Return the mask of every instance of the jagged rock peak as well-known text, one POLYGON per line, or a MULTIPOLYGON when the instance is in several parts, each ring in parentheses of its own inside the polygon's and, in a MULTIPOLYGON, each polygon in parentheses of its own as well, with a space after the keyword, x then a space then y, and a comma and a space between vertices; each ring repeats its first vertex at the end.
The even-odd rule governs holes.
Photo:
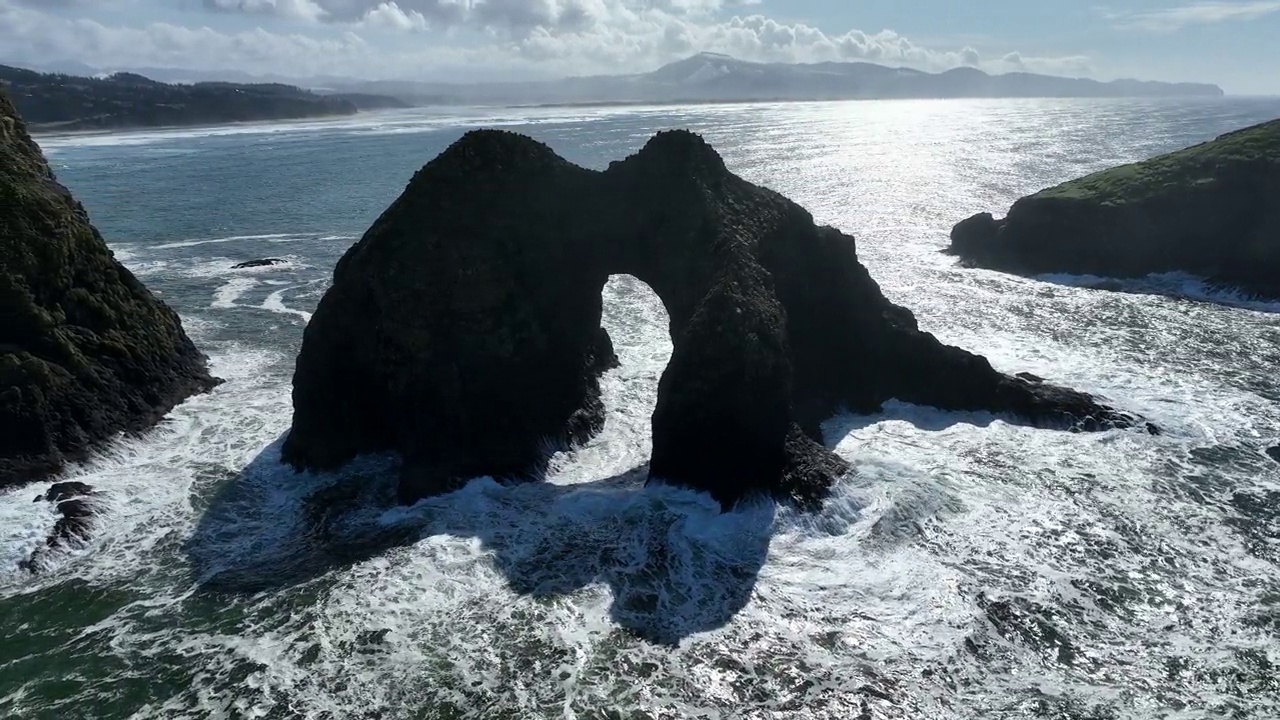
POLYGON ((674 177, 721 178, 727 175, 728 171, 719 153, 699 135, 687 130, 667 130, 658 133, 646 143, 640 151, 622 163, 625 168, 643 167, 651 171, 670 174, 674 177))
POLYGON ((442 172, 446 171, 480 173, 508 173, 521 169, 535 169, 552 164, 568 164, 548 146, 530 137, 509 131, 490 129, 480 129, 467 132, 436 158, 424 167, 424 171, 442 172))
POLYGON ((58 471, 66 461, 80 460, 121 432, 137 432, 152 426, 180 400, 213 387, 203 356, 184 333, 178 316, 149 292, 126 268, 116 261, 81 206, 55 178, 5 92, 0 89, 0 487, 39 480, 58 471))

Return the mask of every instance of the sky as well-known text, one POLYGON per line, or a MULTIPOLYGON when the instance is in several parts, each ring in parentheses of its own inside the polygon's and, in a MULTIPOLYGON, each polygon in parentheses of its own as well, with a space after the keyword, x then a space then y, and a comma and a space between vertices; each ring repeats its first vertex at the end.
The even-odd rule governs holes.
POLYGON ((863 60, 935 71, 968 64, 991 72, 1026 71, 1110 80, 1118 77, 1217 83, 1232 94, 1280 94, 1280 0, 676 0, 0 0, 0 62, 58 69, 81 64, 100 70, 152 68, 237 72, 298 78, 323 76, 440 81, 518 80, 579 75, 642 72, 701 51, 721 52, 746 60, 796 62, 863 60))

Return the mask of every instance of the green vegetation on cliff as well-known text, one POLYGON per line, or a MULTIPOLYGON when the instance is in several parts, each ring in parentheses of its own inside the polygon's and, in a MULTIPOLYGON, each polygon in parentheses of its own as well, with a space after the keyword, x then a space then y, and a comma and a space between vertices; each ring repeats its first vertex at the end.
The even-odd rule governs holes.
POLYGON ((7 96, 0 90, 0 486, 40 479, 59 469, 66 460, 78 460, 117 433, 142 430, 154 424, 179 401, 214 386, 204 359, 184 333, 178 315, 158 300, 116 259, 90 222, 82 206, 56 180, 7 96))
POLYGON ((325 96, 284 84, 242 84, 218 82, 187 84, 166 84, 131 73, 119 73, 102 79, 43 73, 0 65, 0 85, 8 90, 21 114, 34 128, 66 131, 115 129, 128 127, 171 126, 294 119, 350 115, 361 109, 404 106, 398 100, 368 95, 325 96))
POLYGON ((967 264, 1022 274, 1062 273, 1127 278, 1177 271, 1198 275, 1213 285, 1263 298, 1280 298, 1280 119, 1228 133, 1206 143, 1077 179, 1018 200, 1002 221, 985 212, 962 221, 952 229, 950 250, 967 264))
POLYGON ((1189 186, 1216 183, 1221 177, 1221 170, 1225 165, 1247 163, 1280 164, 1280 119, 1229 133, 1214 140, 1147 160, 1101 171, 1042 191, 1031 197, 1040 199, 1063 198, 1117 205, 1140 200, 1164 193, 1179 192, 1189 186))

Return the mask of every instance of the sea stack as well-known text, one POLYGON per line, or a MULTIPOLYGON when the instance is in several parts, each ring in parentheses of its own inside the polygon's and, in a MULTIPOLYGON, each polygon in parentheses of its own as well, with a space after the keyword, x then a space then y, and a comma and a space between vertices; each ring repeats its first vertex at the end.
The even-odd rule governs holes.
POLYGON ((1227 134, 1197 146, 1080 178, 1018 200, 1002 221, 984 212, 954 226, 949 251, 959 256, 964 264, 1026 275, 1064 273, 1130 278, 1178 270, 1203 277, 1212 285, 1263 298, 1280 298, 1280 119, 1227 134))
POLYGON ((146 430, 186 397, 211 389, 216 383, 207 370, 206 360, 184 333, 178 316, 152 294, 116 260, 78 202, 56 180, 6 94, 0 90, 0 487, 39 480, 59 471, 65 462, 81 460, 119 433, 146 430))
POLYGON ((294 379, 294 426, 283 447, 284 460, 300 469, 331 470, 364 453, 395 451, 405 459, 399 492, 404 503, 452 489, 473 476, 518 478, 536 474, 549 449, 588 439, 605 421, 598 375, 616 362, 607 333, 601 327, 602 289, 610 274, 632 274, 652 287, 668 310, 674 351, 658 388, 649 479, 706 490, 726 507, 756 494, 813 504, 847 468, 822 442, 819 424, 842 408, 873 413, 889 398, 947 409, 1004 413, 1047 426, 1091 430, 1133 425, 1135 417, 1102 406, 1084 393, 1000 374, 985 359, 921 333, 912 312, 889 302, 858 260, 854 238, 816 223, 808 212, 783 196, 732 175, 712 147, 684 130, 659 133, 636 154, 600 172, 574 166, 537 141, 511 132, 471 131, 416 173, 405 191, 338 263, 332 284, 307 328, 294 379))

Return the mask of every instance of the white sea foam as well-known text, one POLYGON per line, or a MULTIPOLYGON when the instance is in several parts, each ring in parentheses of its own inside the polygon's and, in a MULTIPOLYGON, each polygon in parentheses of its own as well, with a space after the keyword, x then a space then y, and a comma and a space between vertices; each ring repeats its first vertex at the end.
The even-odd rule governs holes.
POLYGON ((1259 312, 1280 313, 1280 301, 1261 300, 1242 291, 1213 285, 1201 277, 1181 272, 1151 274, 1142 278, 1120 279, 1084 274, 1045 274, 1038 277, 1044 281, 1091 288, 1099 288, 1139 294, 1164 295, 1220 304, 1259 312))
POLYGON ((196 238, 159 244, 152 247, 156 250, 195 247, 210 244, 218 244, 232 242, 262 240, 272 242, 290 242, 314 238, 314 235, 301 235, 285 233, 276 233, 274 234, 246 235, 238 235, 214 238, 196 238))
POLYGON ((272 292, 263 302, 261 307, 270 311, 285 314, 300 316, 304 322, 309 322, 312 316, 311 313, 287 307, 284 303, 284 297, 285 293, 297 288, 299 286, 292 286, 272 292))
POLYGON ((259 280, 252 278, 232 278, 216 291, 210 308, 227 309, 237 307, 237 301, 247 293, 259 284, 259 280))
MULTIPOLYGON (((198 483, 222 479, 244 466, 267 443, 267 435, 288 421, 287 402, 281 402, 286 391, 276 383, 264 385, 265 368, 281 361, 280 355, 255 349, 234 349, 227 354, 212 357, 211 372, 227 381, 211 393, 193 397, 181 405, 156 429, 140 438, 118 440, 87 463, 70 466, 59 479, 86 482, 102 493, 96 500, 102 514, 96 521, 93 539, 88 546, 65 553, 68 567, 49 568, 38 577, 40 587, 65 580, 71 572, 77 577, 128 575, 150 565, 156 550, 176 540, 170 533, 192 519, 191 492, 198 490, 198 483)), ((0 495, 0 513, 6 517, 5 529, 14 528, 7 540, 0 540, 0 594, 27 580, 24 572, 17 569, 17 562, 28 556, 52 529, 54 515, 49 503, 31 503, 35 491, 23 487, 0 495)))
POLYGON ((301 139, 321 134, 356 135, 389 135, 429 132, 444 128, 479 124, 494 125, 524 124, 533 118, 546 122, 582 120, 627 111, 614 108, 578 111, 549 108, 533 108, 502 111, 480 108, 461 108, 455 113, 419 108, 410 110, 367 112, 348 117, 307 120, 233 124, 200 127, 132 130, 96 133, 56 134, 39 135, 38 140, 47 154, 54 155, 79 148, 132 148, 157 144, 178 145, 231 137, 270 138, 274 141, 301 139))
MULTIPOLYGON (((252 277, 232 277, 216 290, 210 307, 216 309, 257 309, 301 318, 304 324, 310 320, 312 313, 285 305, 285 294, 316 285, 317 281, 299 285, 289 284, 285 287, 273 290, 257 304, 242 301, 261 285, 279 285, 280 281, 262 280, 252 277)), ((264 271, 270 268, 256 268, 264 271)))

